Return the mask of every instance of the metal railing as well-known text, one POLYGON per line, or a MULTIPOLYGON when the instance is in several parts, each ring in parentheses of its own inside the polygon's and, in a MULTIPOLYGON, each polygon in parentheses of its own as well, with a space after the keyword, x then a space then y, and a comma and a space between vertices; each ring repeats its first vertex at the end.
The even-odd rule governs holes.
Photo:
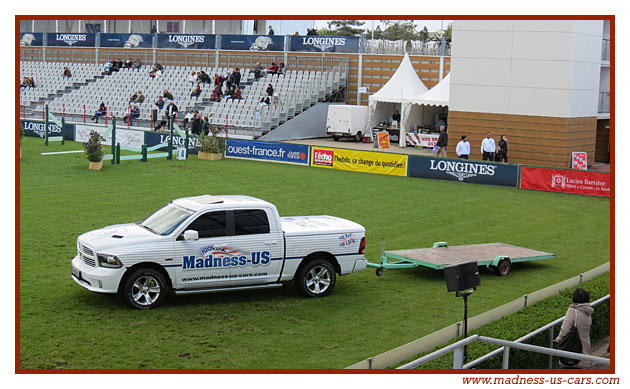
MULTIPOLYGON (((469 369, 493 357, 503 353, 502 369, 509 369, 509 353, 511 348, 519 349, 527 351, 541 353, 549 355, 549 368, 552 368, 552 364, 553 356, 565 357, 575 359, 607 365, 611 364, 609 359, 580 354, 553 349, 554 331, 554 327, 563 322, 564 316, 514 341, 509 341, 476 335, 471 336, 397 368, 400 369, 413 369, 444 355, 453 352, 453 369, 469 369), (485 343, 500 345, 501 347, 469 363, 464 365, 464 347, 478 340, 485 343), (549 347, 543 347, 521 343, 545 331, 549 331, 549 347)), ((590 303, 593 307, 601 303, 610 299, 610 294, 590 303)))
POLYGON ((602 55, 601 59, 606 61, 610 61, 610 39, 604 38, 602 44, 602 55))
POLYGON ((598 113, 610 113, 610 92, 600 92, 599 97, 598 109, 598 113))

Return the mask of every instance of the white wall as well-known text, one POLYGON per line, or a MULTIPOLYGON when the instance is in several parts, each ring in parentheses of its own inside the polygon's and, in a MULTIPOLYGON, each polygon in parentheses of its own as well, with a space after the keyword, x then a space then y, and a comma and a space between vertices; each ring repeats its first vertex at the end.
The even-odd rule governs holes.
POLYGON ((573 117, 596 116, 600 76, 601 50, 603 21, 541 20, 488 21, 467 21, 453 20, 453 48, 451 62, 450 110, 538 116, 573 117))

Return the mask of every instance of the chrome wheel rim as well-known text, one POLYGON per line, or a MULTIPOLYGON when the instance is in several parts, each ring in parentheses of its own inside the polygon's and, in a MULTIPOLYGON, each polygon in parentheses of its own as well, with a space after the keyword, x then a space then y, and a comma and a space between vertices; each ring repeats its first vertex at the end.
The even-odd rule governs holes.
POLYGON ((154 303, 158 299, 160 295, 161 289, 160 285, 157 279, 151 276, 140 276, 133 284, 131 290, 131 295, 135 303, 142 306, 148 306, 154 303))
POLYGON ((307 289, 311 292, 315 294, 320 294, 326 291, 329 287, 332 281, 332 276, 330 270, 323 266, 315 266, 307 273, 305 282, 307 289))

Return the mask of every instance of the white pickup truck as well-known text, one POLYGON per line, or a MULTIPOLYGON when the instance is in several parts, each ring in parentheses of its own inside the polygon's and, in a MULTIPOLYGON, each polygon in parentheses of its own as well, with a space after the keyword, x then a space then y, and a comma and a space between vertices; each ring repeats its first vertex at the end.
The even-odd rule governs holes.
POLYGON ((365 230, 363 226, 341 218, 326 216, 279 217, 276 207, 271 203, 248 196, 203 196, 174 199, 141 222, 110 226, 79 235, 77 242, 77 254, 72 261, 72 277, 75 282, 91 291, 105 293, 118 293, 130 307, 140 309, 154 308, 161 304, 169 291, 182 294, 276 287, 294 279, 297 287, 307 297, 322 297, 331 293, 336 281, 336 274, 342 275, 364 270, 368 261, 364 258, 365 242, 365 230))

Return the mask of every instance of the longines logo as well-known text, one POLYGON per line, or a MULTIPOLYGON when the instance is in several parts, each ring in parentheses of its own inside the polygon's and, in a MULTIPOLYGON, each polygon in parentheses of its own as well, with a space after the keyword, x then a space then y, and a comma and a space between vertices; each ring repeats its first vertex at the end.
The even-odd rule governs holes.
POLYGON ((56 34, 56 40, 58 41, 62 41, 67 44, 71 46, 76 43, 82 41, 86 41, 87 39, 87 35, 85 34, 56 34))
POLYGON ((437 160, 432 159, 430 168, 431 170, 442 171, 445 173, 455 177, 460 181, 462 181, 467 178, 474 177, 478 175, 483 175, 494 176, 496 166, 489 164, 481 164, 461 162, 457 161, 437 160))
POLYGON ((327 37, 303 37, 303 45, 310 45, 318 48, 322 51, 324 51, 335 46, 344 46, 346 40, 345 38, 327 37))
POLYGON ((185 48, 196 43, 205 43, 205 37, 201 35, 168 35, 168 42, 177 43, 185 48))

